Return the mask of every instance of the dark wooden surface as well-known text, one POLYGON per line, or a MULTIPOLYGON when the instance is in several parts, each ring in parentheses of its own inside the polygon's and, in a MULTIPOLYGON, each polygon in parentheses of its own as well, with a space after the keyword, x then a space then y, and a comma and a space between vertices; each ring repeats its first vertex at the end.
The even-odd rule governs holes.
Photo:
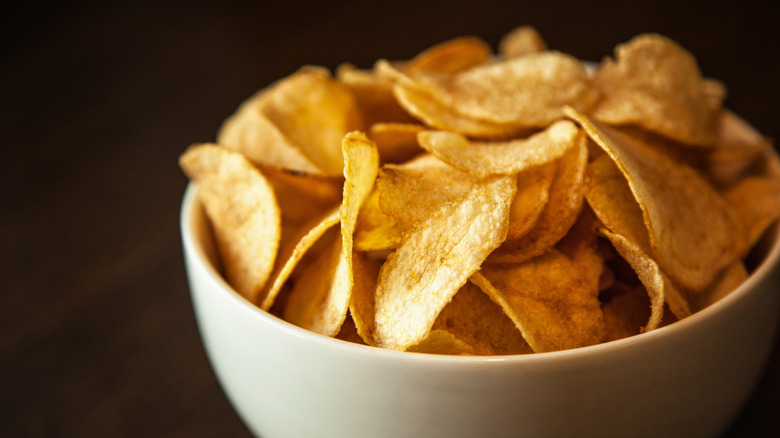
MULTIPOLYGON (((475 34, 495 45, 501 35, 519 24, 535 24, 552 47, 587 59, 601 59, 617 44, 640 32, 655 31, 671 36, 695 53, 705 74, 725 81, 729 88, 728 105, 775 139, 780 133, 780 58, 775 14, 770 2, 683 2, 660 0, 642 5, 619 1, 602 3, 502 2, 485 0, 469 2, 383 2, 381 7, 363 1, 315 3, 161 2, 40 4, 5 6, 2 18, 1 114, 0 231, 0 437, 135 436, 240 437, 249 435, 219 388, 200 342, 186 286, 178 226, 178 209, 186 181, 176 165, 177 157, 189 143, 212 140, 221 122, 247 95, 307 63, 333 68, 345 60, 366 68, 377 58, 405 59, 432 44, 457 35, 475 34)), ((727 437, 780 437, 780 348, 776 347, 762 380, 727 437)))

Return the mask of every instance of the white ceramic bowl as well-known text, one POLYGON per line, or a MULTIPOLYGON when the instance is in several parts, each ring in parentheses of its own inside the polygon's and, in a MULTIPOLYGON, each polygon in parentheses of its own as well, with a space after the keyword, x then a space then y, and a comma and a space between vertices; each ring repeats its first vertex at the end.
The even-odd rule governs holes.
POLYGON ((654 331, 618 341, 567 351, 517 356, 473 357, 431 355, 390 351, 332 339, 303 330, 254 307, 230 288, 215 268, 213 249, 208 224, 196 197, 196 184, 189 184, 182 206, 181 225, 187 272, 199 328, 216 375, 241 418, 256 435, 268 438, 295 437, 629 437, 710 437, 720 435, 733 420, 753 389, 773 343, 780 306, 777 280, 780 238, 770 239, 767 258, 744 285, 723 300, 682 321, 654 331))

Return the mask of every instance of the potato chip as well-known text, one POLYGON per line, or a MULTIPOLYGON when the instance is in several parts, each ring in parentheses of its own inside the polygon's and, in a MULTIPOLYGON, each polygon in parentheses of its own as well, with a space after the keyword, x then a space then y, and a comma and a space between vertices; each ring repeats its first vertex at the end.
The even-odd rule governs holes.
POLYGON ((452 75, 457 73, 488 62, 493 56, 492 48, 480 38, 474 37, 459 37, 430 47, 402 65, 402 69, 405 73, 428 72, 446 75, 452 75))
POLYGON ((575 124, 566 119, 555 123, 544 130, 527 138, 516 139, 498 142, 471 141, 461 134, 447 131, 424 131, 418 134, 419 145, 454 167, 480 178, 495 174, 511 175, 532 167, 554 161, 575 145, 579 131, 575 124))
POLYGON ((384 123, 379 122, 371 125, 367 133, 369 138, 376 143, 382 163, 404 162, 410 159, 422 152, 417 140, 417 134, 426 128, 420 124, 406 123, 392 123, 390 122, 384 123))
POLYGON ((279 208, 272 188, 264 176, 242 155, 212 144, 192 145, 180 158, 179 164, 191 179, 198 182, 198 197, 204 206, 215 232, 215 237, 222 260, 226 278, 240 294, 253 301, 265 284, 273 268, 281 233, 279 208))
POLYGON ((356 250, 367 252, 389 250, 396 248, 400 243, 403 234, 408 227, 394 217, 386 214, 381 210, 379 202, 379 191, 375 188, 360 210, 357 220, 354 238, 354 246, 356 250))
POLYGON ((430 331, 424 339, 413 345, 407 347, 406 351, 413 352, 433 354, 458 355, 469 355, 473 354, 473 348, 464 342, 460 340, 454 335, 445 330, 436 329, 430 331))
POLYGON ((705 169, 709 178, 722 187, 734 184, 749 171, 754 164, 764 159, 772 148, 771 143, 746 122, 731 111, 723 110, 720 116, 717 143, 707 154, 705 160, 705 169))
POLYGON ((552 162, 530 168, 517 174, 517 191, 510 208, 509 226, 506 241, 513 241, 519 240, 531 231, 538 221, 546 206, 550 196, 550 189, 556 173, 557 162, 552 162))
POLYGON ((261 294, 260 308, 268 311, 273 305, 278 295, 300 261, 325 233, 339 223, 340 218, 338 208, 334 208, 314 220, 310 226, 300 227, 299 236, 291 240, 291 244, 280 248, 277 263, 266 291, 261 294))
POLYGON ((547 45, 537 30, 531 26, 522 26, 514 29, 502 37, 499 42, 498 51, 499 55, 503 58, 512 58, 545 51, 547 50, 547 45))
POLYGON ((610 292, 610 297, 602 305, 606 329, 606 341, 612 341, 639 334, 644 330, 647 323, 651 318, 650 307, 647 294, 642 287, 631 287, 623 283, 616 283, 610 292))
POLYGON ((375 329, 374 317, 375 313, 375 300, 374 293, 376 289, 377 282, 381 261, 369 257, 366 253, 355 251, 353 254, 353 272, 354 284, 349 306, 351 316, 357 333, 364 342, 369 345, 375 346, 376 344, 374 333, 375 329))
POLYGON ((549 252, 520 264, 488 265, 472 276, 472 281, 500 305, 522 333, 524 338, 535 352, 557 351, 601 343, 605 335, 604 320, 597 293, 579 275, 569 259, 557 250, 551 248, 549 252))
POLYGON ((398 104, 393 94, 393 81, 377 74, 372 70, 361 70, 350 64, 341 64, 336 71, 336 79, 347 87, 355 97, 365 126, 371 126, 377 123, 412 123, 416 120, 398 104))
POLYGON ((596 96, 591 88, 584 68, 579 60, 564 53, 549 51, 499 61, 470 69, 451 77, 416 74, 411 79, 443 104, 470 118, 498 124, 508 124, 526 127, 544 127, 562 117, 564 106, 568 105, 583 109, 588 108, 595 100, 596 96))
POLYGON ((218 142, 238 150, 254 161, 274 167, 330 176, 340 176, 342 172, 341 140, 347 132, 363 128, 361 115, 355 99, 349 89, 331 77, 323 68, 304 68, 275 84, 241 107, 234 117, 228 119, 218 135, 218 142))
POLYGON ((400 165, 389 164, 382 167, 377 183, 380 206, 385 213, 396 218, 406 224, 417 224, 428 218, 430 214, 442 205, 455 199, 471 189, 478 183, 478 179, 451 167, 434 156, 428 155, 400 165))
POLYGON ((691 146, 712 146, 715 141, 717 114, 716 105, 719 109, 719 102, 712 102, 711 86, 703 80, 695 58, 686 50, 668 38, 655 34, 644 34, 636 37, 615 49, 616 62, 608 58, 602 62, 594 79, 595 86, 603 93, 604 97, 592 114, 594 119, 607 124, 636 124, 691 146))
POLYGON ((580 135, 575 147, 568 150, 557 162, 554 178, 549 190, 549 199, 532 229, 520 238, 512 241, 508 240, 488 257, 487 263, 520 263, 542 254, 548 250, 562 238, 576 221, 580 214, 583 202, 583 188, 585 171, 588 159, 587 140, 586 136, 580 135))
POLYGON ((481 183, 461 197, 442 206, 405 236, 404 240, 395 252, 389 255, 380 271, 376 294, 376 342, 380 347, 403 350, 425 338, 442 309, 480 266, 488 254, 504 240, 508 224, 509 206, 516 190, 515 180, 511 177, 496 177, 481 183))
POLYGON ((569 109, 568 114, 580 123, 590 136, 612 159, 626 178, 633 194, 643 212, 645 224, 648 228, 653 257, 676 284, 693 291, 700 291, 709 285, 723 268, 737 260, 745 247, 745 230, 732 208, 698 172, 682 163, 676 162, 638 140, 569 109))
POLYGON ((578 219, 566 235, 556 245, 556 249, 569 258, 576 270, 595 292, 601 291, 602 275, 605 269, 604 257, 598 242, 599 236, 597 231, 601 224, 590 208, 584 208, 578 219))
POLYGON ((262 172, 273 187, 279 205, 283 220, 296 224, 301 224, 341 203, 342 193, 342 182, 331 178, 320 177, 315 175, 294 173, 269 167, 261 167, 262 172))
MULTIPOLYGON (((768 228, 773 223, 780 217, 780 178, 765 176, 751 176, 745 177, 724 191, 724 197, 734 209, 747 230, 747 236, 742 250, 746 251, 753 247, 768 228)), ((745 256, 744 252, 740 255, 745 256)))
POLYGON ((469 281, 457 292, 450 302, 444 307, 434 323, 432 331, 441 330, 446 331, 471 348, 470 354, 484 355, 523 354, 532 353, 532 350, 512 321, 506 315, 500 306, 495 303, 480 289, 469 281))
POLYGON ((343 201, 339 210, 341 237, 331 250, 325 252, 303 273, 292 289, 284 314, 286 320, 309 330, 329 336, 334 336, 339 330, 346 317, 354 284, 353 263, 353 238, 358 212, 372 190, 378 171, 379 162, 376 147, 363 133, 353 132, 345 136, 342 143, 345 180, 343 192, 343 201))

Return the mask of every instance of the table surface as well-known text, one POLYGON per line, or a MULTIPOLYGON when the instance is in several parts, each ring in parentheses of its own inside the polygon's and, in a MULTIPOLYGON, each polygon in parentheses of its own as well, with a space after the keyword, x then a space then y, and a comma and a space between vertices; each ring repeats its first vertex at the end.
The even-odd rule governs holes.
MULTIPOLYGON (((2 84, 2 154, 0 228, 2 283, 0 294, 0 436, 146 436, 231 437, 250 436, 218 386, 199 338, 186 284, 178 226, 178 208, 187 181, 177 166, 177 156, 191 143, 212 140, 222 120, 249 94, 307 63, 334 68, 344 61, 368 68, 377 58, 404 59, 437 42, 463 34, 479 35, 495 46, 500 36, 521 23, 536 25, 551 47, 593 61, 610 54, 614 46, 641 32, 654 31, 674 38, 697 55, 703 74, 725 81, 729 90, 727 105, 753 123, 762 133, 777 139, 780 66, 775 14, 770 2, 713 2, 697 7, 664 0, 640 5, 619 1, 594 4, 484 1, 446 3, 447 7, 400 1, 377 6, 358 1, 320 2, 316 5, 291 1, 274 4, 231 2, 79 2, 41 7, 35 1, 4 8, 2 84)), ((780 346, 776 346, 759 385, 726 436, 735 438, 780 436, 780 346)))

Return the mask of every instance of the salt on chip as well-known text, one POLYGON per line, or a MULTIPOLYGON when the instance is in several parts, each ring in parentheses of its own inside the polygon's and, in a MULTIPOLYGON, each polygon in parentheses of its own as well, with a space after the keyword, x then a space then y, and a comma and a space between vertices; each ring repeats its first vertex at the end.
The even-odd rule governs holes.
POLYGON ((478 270, 487 255, 505 239, 508 222, 509 206, 516 190, 515 180, 511 177, 496 177, 485 181, 459 198, 442 206, 407 234, 398 249, 388 256, 380 271, 376 294, 376 344, 388 349, 403 350, 427 337, 439 313, 474 272, 478 270))
POLYGON ((547 352, 581 347, 602 342, 605 335, 604 320, 597 293, 579 275, 569 259, 557 250, 552 249, 546 253, 520 264, 496 265, 486 265, 472 277, 472 281, 500 305, 522 333, 534 352, 547 352))
POLYGON ((570 148, 563 156, 556 161, 555 175, 549 190, 549 198, 533 227, 519 239, 513 240, 508 240, 499 248, 490 255, 487 261, 491 263, 519 263, 544 253, 563 238, 578 218, 583 204, 583 188, 585 172, 588 160, 587 136, 580 134, 574 147, 570 148))
POLYGON ((713 103, 711 88, 703 79, 695 58, 686 50, 672 40, 657 34, 638 35, 629 42, 620 45, 615 49, 616 61, 605 59, 600 66, 594 78, 594 84, 605 96, 592 113, 593 118, 601 122, 611 124, 636 124, 688 145, 701 147, 714 145, 715 139, 718 102, 713 103))
POLYGON ((217 245, 222 260, 226 278, 235 289, 252 302, 265 284, 273 268, 281 235, 280 212, 272 187, 263 175, 242 155, 213 144, 192 145, 179 159, 180 165, 190 178, 198 183, 198 195, 214 228, 217 245))
POLYGON ((429 72, 447 75, 451 75, 488 62, 493 56, 491 47, 481 38, 468 36, 455 38, 433 46, 425 50, 402 65, 403 72, 410 73, 418 71, 429 72))
POLYGON ((238 150, 254 161, 274 167, 329 176, 340 176, 342 172, 341 140, 347 132, 363 128, 362 117, 355 98, 348 88, 331 77, 325 69, 310 67, 304 68, 274 84, 241 107, 237 113, 226 121, 218 136, 218 142, 238 150))
POLYGON ((563 155, 566 151, 573 147, 578 139, 579 130, 575 124, 568 120, 562 120, 554 123, 546 129, 527 138, 520 138, 504 141, 472 141, 458 133, 446 131, 424 131, 418 134, 419 145, 454 167, 480 178, 495 174, 512 175, 534 166, 551 162, 563 155))
POLYGON ((629 186, 643 213, 645 223, 648 229, 653 258, 678 285, 693 291, 701 291, 711 283, 722 269, 737 260, 745 247, 746 233, 734 210, 703 176, 694 169, 674 160, 643 143, 615 129, 592 120, 570 108, 568 114, 580 123, 594 142, 598 144, 612 159, 626 178, 629 186))

